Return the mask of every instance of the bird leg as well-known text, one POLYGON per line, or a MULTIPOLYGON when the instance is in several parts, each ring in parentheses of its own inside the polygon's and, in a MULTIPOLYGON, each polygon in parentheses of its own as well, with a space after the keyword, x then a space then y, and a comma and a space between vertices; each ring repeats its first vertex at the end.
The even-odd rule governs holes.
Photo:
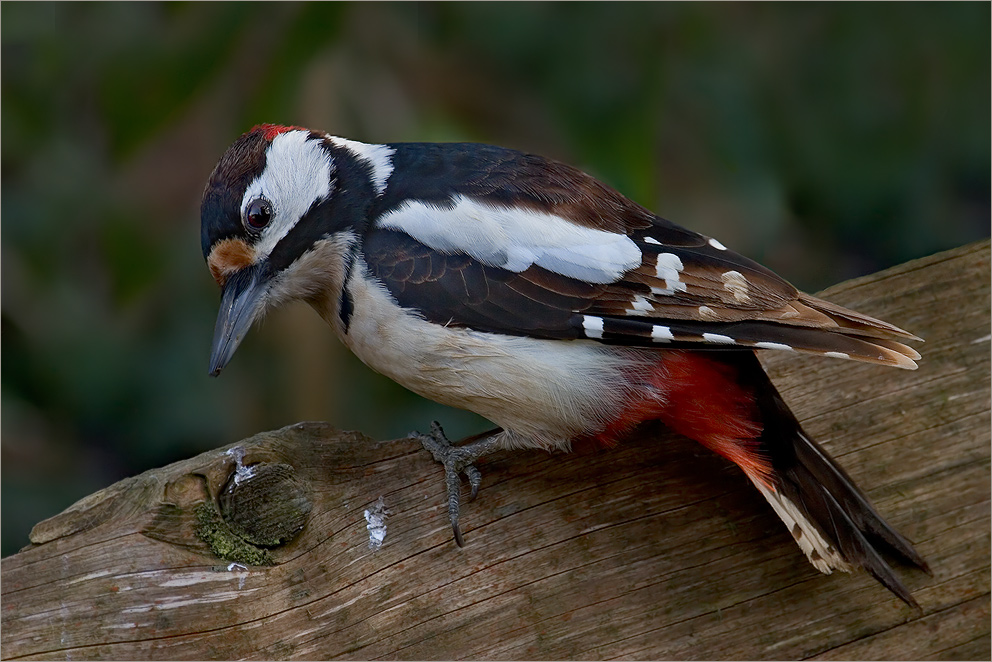
POLYGON ((456 446, 449 441, 440 424, 434 420, 429 434, 414 432, 410 433, 410 438, 418 440, 426 450, 430 452, 436 461, 444 466, 448 503, 448 512, 456 543, 459 547, 465 546, 459 526, 460 498, 460 474, 464 473, 471 487, 471 499, 476 498, 481 481, 481 473, 474 465, 475 461, 498 448, 497 434, 503 431, 499 428, 465 438, 456 446))

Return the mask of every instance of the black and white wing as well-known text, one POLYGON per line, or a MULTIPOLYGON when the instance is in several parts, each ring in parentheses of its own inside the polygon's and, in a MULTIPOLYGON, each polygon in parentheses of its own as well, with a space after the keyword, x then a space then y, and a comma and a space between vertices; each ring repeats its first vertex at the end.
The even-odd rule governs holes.
POLYGON ((664 348, 735 349, 745 348, 793 350, 915 369, 919 354, 899 340, 916 338, 897 327, 806 295, 767 269, 708 238, 668 222, 576 169, 538 157, 504 149, 454 145, 397 145, 394 159, 404 161, 382 196, 360 248, 371 272, 403 307, 415 310, 432 322, 506 334, 565 339, 586 338, 608 343, 664 348))

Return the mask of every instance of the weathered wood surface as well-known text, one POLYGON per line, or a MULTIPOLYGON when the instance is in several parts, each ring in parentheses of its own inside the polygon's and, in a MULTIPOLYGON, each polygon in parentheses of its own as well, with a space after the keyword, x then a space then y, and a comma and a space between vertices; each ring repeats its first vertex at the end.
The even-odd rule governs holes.
MULTIPOLYGON (((990 659, 990 244, 984 241, 830 288, 825 297, 884 318, 927 338, 918 372, 770 353, 762 357, 802 421, 868 492, 882 513, 918 546, 933 568, 934 576, 903 568, 902 575, 923 608, 918 614, 863 574, 822 576, 809 565, 765 502, 727 462, 682 439, 654 429, 611 451, 551 455, 533 451, 499 454, 484 464, 481 497, 462 509, 467 547, 456 549, 446 520, 441 474, 428 455, 409 440, 378 442, 320 424, 302 424, 257 437, 118 483, 35 528, 32 546, 2 561, 2 658, 205 659, 250 658, 531 659, 662 658, 990 659), (274 565, 241 567, 216 557, 197 536, 197 502, 215 506, 243 451, 243 464, 265 469, 275 497, 241 501, 242 507, 280 501, 289 488, 291 508, 266 510, 307 524, 293 541, 267 550, 274 565), (389 511, 385 544, 372 552, 364 514, 381 496, 389 511)), ((241 468, 245 485, 255 480, 241 468)))

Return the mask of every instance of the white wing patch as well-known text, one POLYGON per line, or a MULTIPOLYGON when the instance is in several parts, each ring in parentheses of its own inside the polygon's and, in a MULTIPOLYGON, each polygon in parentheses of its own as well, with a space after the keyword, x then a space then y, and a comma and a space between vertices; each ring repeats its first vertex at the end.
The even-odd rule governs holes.
POLYGON ((460 195, 453 199, 454 207, 446 208, 419 201, 408 201, 383 216, 377 225, 404 232, 432 249, 446 253, 465 253, 485 264, 518 273, 536 265, 560 275, 597 284, 611 283, 620 279, 624 273, 641 266, 642 254, 635 242, 625 235, 581 226, 555 215, 526 209, 497 207, 460 195))
POLYGON ((289 232, 314 203, 327 198, 331 192, 332 158, 317 140, 308 140, 309 132, 294 130, 281 133, 275 137, 266 152, 266 163, 264 171, 248 186, 242 199, 240 209, 243 217, 250 202, 263 197, 272 205, 273 217, 256 244, 256 260, 267 257, 277 243, 289 232))
POLYGON ((333 136, 329 140, 336 145, 349 150, 357 157, 369 163, 372 168, 372 179, 378 196, 384 192, 388 180, 393 171, 392 156, 396 150, 385 145, 363 143, 339 137, 333 136))

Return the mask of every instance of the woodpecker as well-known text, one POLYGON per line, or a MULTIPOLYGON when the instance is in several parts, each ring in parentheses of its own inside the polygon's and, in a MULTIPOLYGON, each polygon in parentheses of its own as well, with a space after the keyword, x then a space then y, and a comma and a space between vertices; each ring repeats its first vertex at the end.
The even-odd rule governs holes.
POLYGON ((890 324, 800 292, 773 272, 712 239, 669 222, 576 168, 536 155, 483 144, 451 143, 366 144, 299 127, 266 124, 253 127, 227 150, 208 179, 201 205, 201 245, 206 262, 222 293, 208 372, 218 375, 253 324, 267 310, 294 299, 308 302, 365 365, 432 401, 474 411, 499 427, 453 445, 436 423, 419 441, 444 465, 451 521, 457 544, 463 544, 458 519, 462 473, 476 494, 482 477, 474 462, 493 450, 518 448, 567 449, 578 441, 613 446, 640 423, 656 420, 735 463, 771 505, 811 563, 823 573, 863 568, 908 605, 919 605, 879 552, 887 553, 929 572, 926 561, 883 519, 848 475, 802 428, 761 367, 755 351, 799 352, 910 369, 921 356, 905 343, 919 338, 890 324))

